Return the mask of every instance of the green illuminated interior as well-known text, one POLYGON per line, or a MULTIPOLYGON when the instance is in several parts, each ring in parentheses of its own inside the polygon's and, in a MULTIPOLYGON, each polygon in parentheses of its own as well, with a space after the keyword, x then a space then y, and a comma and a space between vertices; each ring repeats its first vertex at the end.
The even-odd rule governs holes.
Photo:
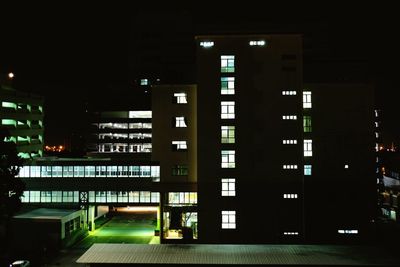
POLYGON ((17 105, 15 103, 9 102, 2 102, 2 107, 8 108, 12 108, 16 109, 17 105))
POLYGON ((15 126, 16 125, 16 121, 11 119, 2 119, 2 125, 11 125, 15 126))

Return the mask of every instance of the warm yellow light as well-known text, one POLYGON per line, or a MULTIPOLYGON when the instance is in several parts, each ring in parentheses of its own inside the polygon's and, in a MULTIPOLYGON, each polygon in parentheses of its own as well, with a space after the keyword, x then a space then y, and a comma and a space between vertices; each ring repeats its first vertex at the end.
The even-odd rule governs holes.
POLYGON ((8 76, 10 79, 14 78, 14 73, 10 72, 8 75, 8 76))

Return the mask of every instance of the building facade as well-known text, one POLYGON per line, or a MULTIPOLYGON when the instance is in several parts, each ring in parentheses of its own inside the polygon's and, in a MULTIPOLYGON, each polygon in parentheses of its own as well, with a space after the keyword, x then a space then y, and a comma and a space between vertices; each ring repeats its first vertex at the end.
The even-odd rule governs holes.
POLYGON ((302 39, 300 35, 252 35, 246 36, 196 36, 197 45, 198 113, 198 153, 199 241, 206 243, 271 243, 330 242, 342 239, 358 238, 368 232, 368 225, 373 218, 374 178, 373 96, 371 88, 360 85, 336 86, 322 85, 304 86, 302 79, 302 39))
POLYGON ((0 112, 1 126, 8 130, 10 136, 7 141, 14 142, 16 145, 18 155, 23 158, 28 158, 39 157, 43 155, 44 134, 44 126, 43 122, 44 116, 44 112, 43 107, 44 101, 43 97, 36 95, 15 90, 11 87, 2 85, 0 89, 1 108, 0 112))

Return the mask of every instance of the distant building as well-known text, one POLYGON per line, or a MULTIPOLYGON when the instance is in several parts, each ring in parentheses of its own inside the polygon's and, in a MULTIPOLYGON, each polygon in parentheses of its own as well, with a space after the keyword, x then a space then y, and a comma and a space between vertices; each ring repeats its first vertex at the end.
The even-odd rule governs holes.
POLYGON ((43 123, 44 113, 43 106, 44 102, 44 98, 40 96, 15 90, 11 87, 6 85, 1 85, 0 92, 1 107, 0 111, 1 127, 6 128, 9 132, 10 136, 7 141, 14 142, 16 145, 18 154, 23 158, 33 158, 43 155, 44 134, 44 127, 43 123))

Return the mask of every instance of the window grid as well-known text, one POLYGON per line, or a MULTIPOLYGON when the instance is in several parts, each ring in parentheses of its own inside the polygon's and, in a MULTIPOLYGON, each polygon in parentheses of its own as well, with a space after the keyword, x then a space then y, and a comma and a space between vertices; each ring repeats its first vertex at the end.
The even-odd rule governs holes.
POLYGON ((283 165, 283 169, 296 169, 299 167, 296 165, 283 165))
POLYGON ((312 165, 304 165, 304 175, 308 176, 312 174, 312 165))
POLYGON ((309 91, 304 91, 303 94, 303 108, 308 109, 306 108, 310 108, 312 107, 311 96, 311 92, 309 91))
POLYGON ((174 93, 174 95, 175 103, 180 104, 187 104, 187 94, 185 93, 174 93))
POLYGON ((221 143, 235 143, 235 126, 221 126, 221 143))
POLYGON ((187 142, 185 141, 172 141, 172 145, 174 150, 177 151, 187 150, 187 142))
POLYGON ((234 119, 235 117, 235 102, 233 101, 222 101, 221 104, 221 119, 234 119))
POLYGON ((235 72, 235 56, 233 55, 222 55, 221 58, 221 72, 224 73, 231 73, 235 72))
POLYGON ((236 229, 236 211, 222 211, 221 213, 222 217, 222 221, 221 228, 224 229, 236 229))
POLYGON ((186 122, 185 117, 175 117, 175 127, 178 128, 183 128, 187 127, 187 126, 186 122))
POLYGON ((235 93, 235 78, 233 77, 221 77, 221 95, 234 95, 235 93))
POLYGON ((283 198, 286 199, 296 199, 298 198, 298 194, 290 193, 292 194, 287 193, 285 194, 283 194, 283 198))
POLYGON ((222 150, 221 153, 221 168, 235 168, 235 150, 222 150))
POLYGON ((297 115, 283 115, 282 118, 284 120, 297 120, 297 115))
POLYGON ((221 181, 222 185, 221 190, 221 196, 234 196, 236 195, 235 184, 235 179, 233 178, 222 178, 221 181))
POLYGON ((304 141, 304 157, 311 157, 312 155, 312 140, 307 139, 305 140, 304 141))
POLYGON ((312 132, 312 125, 311 116, 304 116, 303 119, 303 129, 305 133, 308 132, 312 132))
POLYGON ((282 91, 282 95, 297 95, 297 92, 295 91, 282 91))
POLYGON ((285 139, 281 141, 283 142, 281 143, 289 145, 292 144, 297 144, 297 140, 295 139, 285 139))

